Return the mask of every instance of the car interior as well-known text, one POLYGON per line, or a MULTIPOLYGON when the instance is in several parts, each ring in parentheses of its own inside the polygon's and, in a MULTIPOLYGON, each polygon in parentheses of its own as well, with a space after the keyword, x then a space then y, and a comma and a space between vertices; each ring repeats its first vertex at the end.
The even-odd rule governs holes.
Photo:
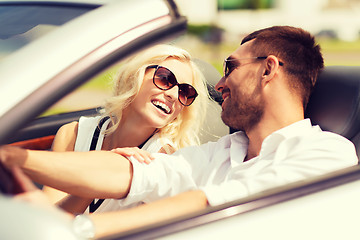
POLYGON ((315 89, 310 98, 308 106, 304 116, 310 118, 313 124, 319 125, 323 130, 337 133, 345 137, 353 142, 356 148, 358 157, 360 156, 360 66, 330 66, 325 68, 318 78, 315 89))
MULTIPOLYGON (((324 69, 319 76, 315 89, 310 99, 304 116, 311 119, 313 124, 319 125, 323 130, 335 132, 351 140, 356 147, 358 158, 360 155, 360 66, 329 66, 324 69)), ((170 230, 178 231, 187 229, 188 227, 215 221, 235 215, 244 213, 310 194, 355 181, 360 179, 360 169, 358 165, 347 169, 337 171, 333 173, 271 189, 263 192, 216 207, 212 207, 201 213, 197 213, 162 224, 129 233, 123 233, 129 238, 149 238, 149 236, 159 237, 168 234, 170 230), (231 209, 232 215, 228 213, 227 209, 231 209)), ((91 109, 37 118, 27 126, 19 131, 10 142, 13 145, 30 149, 49 150, 58 128, 64 124, 76 120, 81 116, 89 116, 98 114, 98 108, 91 109)), ((214 86, 221 76, 214 67, 207 63, 197 63, 205 72, 205 76, 208 82, 209 95, 213 99, 206 121, 203 142, 228 133, 234 131, 223 124, 220 118, 222 96, 214 90, 214 86)), ((116 235, 114 239, 122 239, 124 235, 116 235)), ((42 186, 37 184, 40 189, 42 186)))
MULTIPOLYGON (((355 144, 358 156, 360 156, 360 66, 329 66, 322 71, 318 78, 315 89, 310 98, 305 114, 305 118, 310 118, 313 124, 318 125, 324 130, 337 133, 347 138, 355 144)), ((60 126, 66 123, 77 120, 81 116, 86 116, 97 115, 99 108, 90 109, 66 113, 38 118, 17 133, 11 141, 12 145, 19 146, 30 149, 43 150, 50 149, 52 142, 57 131, 60 126)), ((233 132, 233 129, 229 129, 220 121, 221 103, 222 99, 220 94, 216 92, 214 86, 221 76, 216 69, 204 61, 198 60, 197 63, 203 71, 207 80, 209 94, 213 101, 212 101, 201 138, 203 142, 214 140, 214 137, 220 137, 229 132, 233 132)))

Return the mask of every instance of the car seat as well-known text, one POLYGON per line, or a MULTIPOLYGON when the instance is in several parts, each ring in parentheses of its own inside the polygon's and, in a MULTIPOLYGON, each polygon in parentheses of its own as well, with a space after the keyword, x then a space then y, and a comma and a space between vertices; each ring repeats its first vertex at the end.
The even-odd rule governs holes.
POLYGON ((208 91, 210 99, 209 105, 207 111, 206 119, 199 136, 201 143, 206 143, 210 141, 217 141, 221 137, 229 133, 229 128, 225 125, 221 119, 221 110, 222 112, 221 106, 222 98, 221 93, 217 92, 215 88, 216 83, 220 80, 221 76, 219 72, 215 67, 205 61, 198 59, 193 60, 202 72, 206 80, 207 86, 208 91))
POLYGON ((357 150, 358 158, 360 155, 360 66, 329 66, 324 69, 319 76, 314 90, 309 100, 309 102, 305 112, 305 117, 310 119, 314 125, 319 125, 323 130, 337 133, 345 137, 353 142, 357 150))

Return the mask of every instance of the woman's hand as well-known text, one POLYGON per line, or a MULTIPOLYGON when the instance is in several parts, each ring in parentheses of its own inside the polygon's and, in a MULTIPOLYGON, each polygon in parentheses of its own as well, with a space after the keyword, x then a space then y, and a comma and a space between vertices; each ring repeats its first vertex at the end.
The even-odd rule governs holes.
POLYGON ((148 164, 154 159, 150 153, 137 147, 128 147, 124 148, 117 148, 110 151, 121 155, 125 157, 133 157, 140 162, 148 164))

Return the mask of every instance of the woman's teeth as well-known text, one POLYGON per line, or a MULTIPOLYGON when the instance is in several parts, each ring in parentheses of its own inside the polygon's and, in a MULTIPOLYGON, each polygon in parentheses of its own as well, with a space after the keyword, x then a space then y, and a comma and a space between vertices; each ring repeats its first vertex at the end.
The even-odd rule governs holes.
POLYGON ((152 101, 153 105, 165 112, 167 114, 169 114, 171 110, 167 105, 159 101, 152 101))

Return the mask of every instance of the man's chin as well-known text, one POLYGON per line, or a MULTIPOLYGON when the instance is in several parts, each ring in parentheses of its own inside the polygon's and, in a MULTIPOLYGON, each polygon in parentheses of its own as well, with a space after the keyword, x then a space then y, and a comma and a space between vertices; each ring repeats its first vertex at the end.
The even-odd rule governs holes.
POLYGON ((231 128, 233 128, 233 124, 234 125, 229 117, 227 117, 227 116, 224 112, 224 110, 221 115, 221 118, 224 124, 231 128))
POLYGON ((244 129, 242 125, 240 124, 239 123, 233 115, 229 115, 222 112, 221 117, 222 120, 224 124, 228 126, 231 130, 231 132, 238 131, 244 131, 244 129))

